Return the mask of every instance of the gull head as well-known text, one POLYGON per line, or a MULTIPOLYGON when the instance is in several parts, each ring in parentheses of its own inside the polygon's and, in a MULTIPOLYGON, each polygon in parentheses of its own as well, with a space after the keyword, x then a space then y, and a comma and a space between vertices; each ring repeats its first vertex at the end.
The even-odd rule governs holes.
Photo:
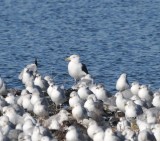
POLYGON ((72 55, 64 60, 74 62, 79 62, 80 58, 79 55, 72 55))

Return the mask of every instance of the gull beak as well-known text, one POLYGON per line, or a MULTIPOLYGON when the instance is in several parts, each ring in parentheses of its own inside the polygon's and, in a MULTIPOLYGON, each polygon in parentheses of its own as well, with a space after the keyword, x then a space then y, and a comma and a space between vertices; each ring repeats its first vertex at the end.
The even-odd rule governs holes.
POLYGON ((71 60, 69 56, 68 58, 65 59, 65 61, 70 61, 71 60))

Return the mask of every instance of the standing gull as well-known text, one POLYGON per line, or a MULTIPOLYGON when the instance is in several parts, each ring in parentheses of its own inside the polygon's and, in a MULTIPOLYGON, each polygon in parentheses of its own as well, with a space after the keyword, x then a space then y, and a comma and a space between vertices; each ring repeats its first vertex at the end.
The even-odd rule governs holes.
POLYGON ((79 80, 84 76, 88 74, 88 71, 85 65, 86 64, 81 63, 80 61, 80 57, 77 55, 71 55, 70 57, 66 58, 66 61, 70 61, 68 65, 68 69, 69 75, 75 79, 77 82, 79 80))

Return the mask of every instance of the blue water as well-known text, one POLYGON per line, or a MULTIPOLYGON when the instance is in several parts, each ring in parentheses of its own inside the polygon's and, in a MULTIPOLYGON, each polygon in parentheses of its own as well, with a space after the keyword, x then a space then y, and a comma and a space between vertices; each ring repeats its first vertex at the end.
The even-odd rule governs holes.
POLYGON ((17 79, 18 75, 24 66, 33 62, 35 56, 37 57, 39 62, 39 70, 42 75, 51 74, 55 76, 55 81, 59 84, 65 84, 66 87, 70 87, 74 81, 68 76, 67 68, 67 64, 64 60, 66 57, 72 54, 78 54, 81 56, 81 60, 86 64, 90 73, 95 78, 96 82, 104 83, 107 89, 111 91, 115 90, 115 84, 117 79, 122 72, 128 73, 129 82, 136 81, 145 84, 149 84, 154 89, 160 88, 160 13, 160 0, 104 0, 48 0, 3 0, 5 1, 0 0, 0 74, 5 80, 9 87, 21 88, 23 84, 17 79))

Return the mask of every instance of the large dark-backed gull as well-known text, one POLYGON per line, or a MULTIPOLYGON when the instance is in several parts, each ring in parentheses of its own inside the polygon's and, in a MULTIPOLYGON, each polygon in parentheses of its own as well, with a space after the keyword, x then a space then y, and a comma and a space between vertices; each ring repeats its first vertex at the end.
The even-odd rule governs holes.
POLYGON ((86 65, 80 62, 80 57, 77 55, 71 55, 70 57, 66 58, 66 61, 70 61, 68 65, 68 69, 69 75, 75 79, 77 81, 81 79, 81 78, 87 74, 88 74, 88 71, 86 65))

